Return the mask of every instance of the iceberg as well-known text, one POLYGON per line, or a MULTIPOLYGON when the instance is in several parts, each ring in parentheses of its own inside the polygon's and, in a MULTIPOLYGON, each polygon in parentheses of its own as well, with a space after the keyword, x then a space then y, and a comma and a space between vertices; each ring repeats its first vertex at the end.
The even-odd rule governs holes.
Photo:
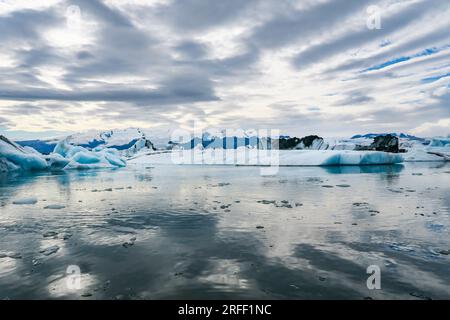
POLYGON ((115 149, 106 149, 96 148, 96 150, 90 151, 83 147, 71 145, 66 139, 59 142, 54 148, 54 152, 47 155, 43 155, 29 146, 23 147, 11 141, 4 136, 0 136, 0 172, 6 172, 22 170, 25 171, 33 171, 50 169, 51 170, 111 168, 126 167, 126 161, 121 157, 119 152, 115 149))
POLYGON ((407 151, 404 155, 405 162, 419 162, 442 161, 450 161, 450 143, 450 139, 438 137, 439 138, 433 138, 427 143, 416 141, 403 141, 400 146, 407 151), (449 142, 447 145, 446 140, 448 140, 449 142))
POLYGON ((0 165, 1 171, 6 171, 23 170, 30 171, 47 169, 48 165, 45 159, 39 153, 29 150, 32 148, 24 148, 16 144, 5 137, 0 135, 0 165))
POLYGON ((437 147, 450 148, 450 137, 444 138, 446 137, 436 137, 432 138, 430 143, 429 146, 432 147, 437 147))
POLYGON ((325 150, 260 150, 242 147, 235 150, 219 150, 198 148, 190 150, 176 150, 169 152, 157 152, 145 154, 136 157, 129 160, 128 163, 135 164, 156 164, 219 165, 258 166, 351 166, 378 165, 386 165, 402 163, 403 159, 402 155, 398 154, 374 151, 325 150))
POLYGON ((69 162, 64 167, 64 169, 79 169, 81 170, 88 169, 126 167, 126 161, 122 158, 117 150, 113 149, 102 149, 98 147, 91 151, 81 146, 75 146, 69 143, 67 139, 64 139, 57 144, 54 150, 54 154, 60 155, 55 157, 56 161, 62 163, 63 159, 69 162))

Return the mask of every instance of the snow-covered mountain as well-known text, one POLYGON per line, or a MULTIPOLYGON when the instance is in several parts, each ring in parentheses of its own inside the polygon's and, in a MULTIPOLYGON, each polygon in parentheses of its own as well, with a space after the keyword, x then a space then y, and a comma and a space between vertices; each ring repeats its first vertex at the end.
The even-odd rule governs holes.
POLYGON ((415 140, 422 141, 426 139, 418 137, 417 136, 411 135, 404 133, 369 133, 367 134, 361 134, 355 135, 350 139, 359 139, 364 138, 369 139, 373 139, 379 136, 384 136, 389 135, 397 137, 401 139, 415 140))
POLYGON ((147 138, 144 132, 137 128, 130 128, 128 129, 121 129, 105 131, 90 131, 82 132, 70 135, 70 136, 44 140, 39 140, 17 141, 18 145, 31 147, 43 154, 50 154, 61 140, 66 140, 70 145, 79 146, 91 150, 98 148, 109 148, 124 151, 129 154, 131 153, 135 153, 142 148, 154 149, 153 143, 147 138))

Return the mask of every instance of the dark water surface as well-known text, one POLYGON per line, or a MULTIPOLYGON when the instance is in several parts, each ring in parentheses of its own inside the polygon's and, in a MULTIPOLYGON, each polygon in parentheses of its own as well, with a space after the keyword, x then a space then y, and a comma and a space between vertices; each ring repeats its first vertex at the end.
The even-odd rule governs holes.
POLYGON ((262 177, 257 167, 179 167, 175 166, 131 167, 114 171, 108 170, 52 173, 0 177, 0 299, 43 299, 47 298, 78 299, 212 299, 216 298, 297 299, 326 298, 361 299, 365 298, 450 299, 450 165, 425 163, 400 166, 322 168, 281 168, 278 176, 262 177), (381 268, 381 290, 368 290, 366 268, 375 264, 381 268), (73 265, 81 269, 81 290, 68 286, 67 267, 73 265), (28 197, 37 197, 38 203, 18 205, 12 202, 28 197))

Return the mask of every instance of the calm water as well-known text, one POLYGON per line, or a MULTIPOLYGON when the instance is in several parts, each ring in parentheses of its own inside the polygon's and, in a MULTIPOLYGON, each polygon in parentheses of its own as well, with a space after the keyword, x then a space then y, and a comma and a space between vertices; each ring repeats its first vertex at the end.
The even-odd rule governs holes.
POLYGON ((450 165, 430 164, 409 164, 402 166, 323 168, 281 168, 278 176, 262 177, 258 168, 230 167, 178 167, 174 166, 132 167, 114 171, 93 171, 11 176, 0 178, 0 299, 42 299, 46 298, 97 299, 255 298, 260 299, 342 298, 347 299, 379 298, 434 299, 450 298, 450 165), (381 290, 368 291, 366 267, 377 264, 381 269, 381 290), (81 289, 77 290, 67 285, 67 268, 70 264, 81 268, 81 289), (18 205, 12 201, 35 196, 38 200, 36 204, 18 205), (59 209, 43 209, 50 205, 66 206, 59 209))

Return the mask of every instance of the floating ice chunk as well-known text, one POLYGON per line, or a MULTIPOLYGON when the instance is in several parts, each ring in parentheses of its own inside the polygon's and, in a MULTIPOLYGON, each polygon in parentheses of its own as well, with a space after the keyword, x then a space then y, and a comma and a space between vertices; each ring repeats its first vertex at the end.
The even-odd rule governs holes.
POLYGON ((76 162, 80 164, 95 164, 100 162, 101 160, 99 156, 95 153, 86 151, 79 151, 73 155, 71 159, 76 162))
POLYGON ((100 150, 99 154, 103 155, 108 162, 112 165, 118 167, 125 167, 126 165, 126 161, 122 158, 121 158, 119 153, 117 150, 113 149, 105 149, 101 151, 100 150))
POLYGON ((33 197, 28 197, 30 198, 26 198, 15 200, 14 199, 13 204, 18 205, 32 205, 37 203, 38 202, 37 198, 33 197))
POLYGON ((58 250, 59 252, 60 247, 56 245, 49 247, 40 251, 40 253, 42 253, 47 256, 48 256, 57 252, 58 250))
POLYGON ((65 158, 61 155, 57 153, 51 153, 50 155, 46 156, 46 160, 48 164, 51 169, 62 169, 71 161, 65 158))
POLYGON ((65 206, 64 205, 52 204, 54 205, 49 205, 44 207, 44 209, 50 209, 57 210, 65 208, 65 206))
POLYGON ((122 167, 126 167, 126 161, 121 157, 117 150, 96 148, 93 152, 80 146, 76 146, 70 145, 66 139, 58 143, 55 148, 54 153, 66 158, 68 162, 64 169, 80 169, 78 170, 90 169, 107 168, 122 167))
POLYGON ((30 148, 26 149, 20 146, 9 140, 3 136, 0 136, 0 159, 2 171, 9 171, 21 169, 24 170, 39 170, 46 169, 48 165, 44 158, 38 153, 30 148))
POLYGON ((54 153, 59 154, 63 157, 66 157, 68 153, 73 147, 66 141, 68 140, 62 140, 55 146, 54 153))
POLYGON ((43 234, 44 239, 45 238, 54 237, 58 235, 58 232, 50 231, 43 234))
POLYGON ((450 146, 450 137, 433 137, 430 143, 430 147, 445 147, 450 146))

